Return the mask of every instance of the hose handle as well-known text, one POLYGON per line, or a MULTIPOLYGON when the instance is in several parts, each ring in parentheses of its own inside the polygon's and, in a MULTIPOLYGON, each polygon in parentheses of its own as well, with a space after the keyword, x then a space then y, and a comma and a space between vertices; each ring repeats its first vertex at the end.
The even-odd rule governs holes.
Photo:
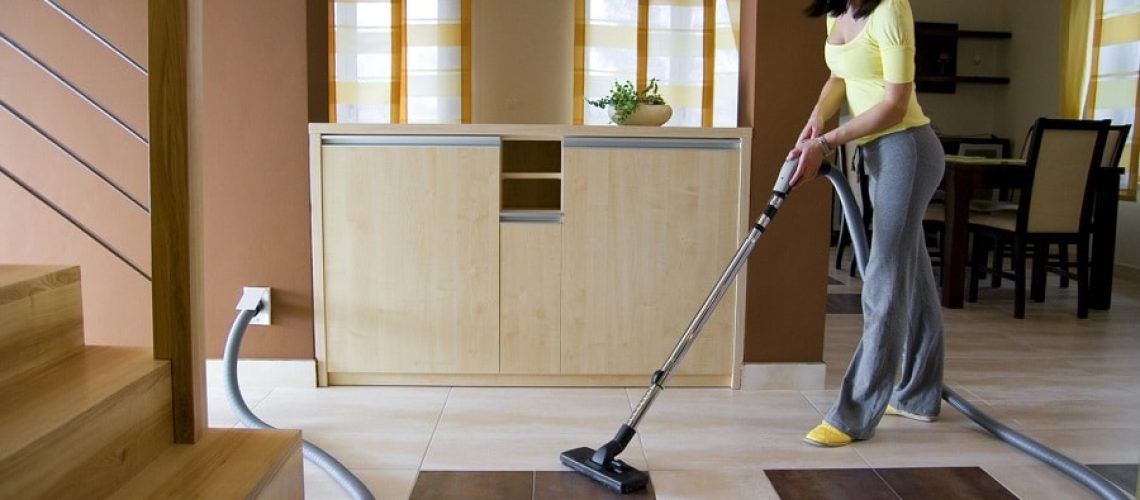
POLYGON ((778 174, 773 190, 774 193, 782 197, 787 195, 790 190, 790 181, 795 172, 799 162, 799 158, 790 158, 785 160, 778 174))
MULTIPOLYGON (((795 172, 799 162, 799 158, 790 158, 785 161, 780 170, 773 188, 773 192, 785 197, 790 190, 790 181, 795 172)), ((832 167, 829 163, 825 161, 821 165, 818 172, 818 176, 822 177, 828 175, 832 167)))

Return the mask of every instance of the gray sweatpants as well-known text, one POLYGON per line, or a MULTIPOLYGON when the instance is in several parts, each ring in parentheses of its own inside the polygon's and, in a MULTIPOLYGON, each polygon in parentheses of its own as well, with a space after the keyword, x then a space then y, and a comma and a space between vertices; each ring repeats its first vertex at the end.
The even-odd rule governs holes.
POLYGON ((934 416, 939 414, 943 369, 943 325, 940 305, 922 227, 923 216, 944 172, 944 153, 939 141, 929 126, 921 126, 883 136, 863 146, 870 182, 870 191, 873 210, 873 237, 862 292, 864 319, 863 336, 842 382, 838 399, 824 420, 855 439, 871 438, 888 402, 898 409, 921 415, 934 416))

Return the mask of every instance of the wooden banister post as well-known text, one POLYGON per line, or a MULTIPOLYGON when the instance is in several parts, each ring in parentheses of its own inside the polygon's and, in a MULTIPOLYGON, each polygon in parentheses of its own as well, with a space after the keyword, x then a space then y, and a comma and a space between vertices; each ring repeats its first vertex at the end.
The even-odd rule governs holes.
POLYGON ((151 228, 153 280, 152 284, 154 356, 158 359, 166 359, 171 361, 174 428, 174 442, 195 443, 206 428, 204 382, 203 340, 195 337, 192 327, 192 315, 189 175, 190 165, 188 86, 188 31, 189 5, 195 0, 148 0, 149 62, 151 228))

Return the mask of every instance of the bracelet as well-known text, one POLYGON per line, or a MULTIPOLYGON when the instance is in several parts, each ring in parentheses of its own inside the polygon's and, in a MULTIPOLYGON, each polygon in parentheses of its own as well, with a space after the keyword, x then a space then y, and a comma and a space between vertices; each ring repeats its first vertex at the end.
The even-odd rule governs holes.
POLYGON ((823 151, 823 156, 825 157, 829 156, 833 153, 833 149, 829 143, 826 139, 824 135, 818 136, 816 141, 818 145, 822 147, 823 151))

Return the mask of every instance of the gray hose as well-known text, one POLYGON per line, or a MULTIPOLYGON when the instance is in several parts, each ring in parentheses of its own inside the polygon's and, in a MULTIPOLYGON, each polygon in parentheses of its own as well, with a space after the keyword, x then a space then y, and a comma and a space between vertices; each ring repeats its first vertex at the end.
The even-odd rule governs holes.
MULTIPOLYGON (((946 402, 997 438, 1056 469, 1078 482, 1104 499, 1119 500, 1130 500, 1134 498, 1089 468, 1054 450, 1026 436, 1015 431, 982 412, 947 386, 943 386, 942 397, 946 402)), ((857 265, 861 275, 865 277, 865 270, 867 263, 867 243, 859 212, 846 178, 837 170, 825 165, 820 171, 832 184, 840 200, 855 252, 857 265)))
MULTIPOLYGON (((231 409, 244 426, 251 428, 271 429, 275 428, 255 416, 244 400, 238 384, 237 365, 241 343, 250 320, 259 312, 252 309, 241 309, 238 314, 230 330, 223 353, 223 373, 227 398, 231 409)), ((366 486, 342 464, 322 449, 304 440, 302 450, 304 458, 315 464, 332 476, 354 500, 374 500, 373 496, 366 486)))

